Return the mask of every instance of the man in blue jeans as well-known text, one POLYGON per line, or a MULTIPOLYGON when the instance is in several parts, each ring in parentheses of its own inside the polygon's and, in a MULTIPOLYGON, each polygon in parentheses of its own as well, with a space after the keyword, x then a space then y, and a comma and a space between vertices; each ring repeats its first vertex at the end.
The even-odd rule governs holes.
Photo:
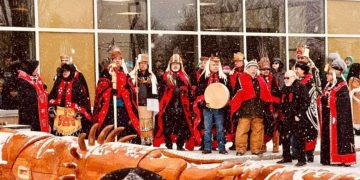
MULTIPOLYGON (((215 122, 216 128, 216 138, 218 142, 218 149, 220 154, 226 154, 228 153, 225 149, 226 142, 224 132, 224 108, 218 109, 213 109, 207 104, 203 100, 203 108, 202 112, 204 121, 204 149, 202 152, 203 154, 207 154, 211 153, 212 141, 212 132, 213 122, 215 122)), ((221 83, 228 87, 227 76, 223 73, 220 61, 218 57, 211 56, 209 61, 206 62, 205 68, 200 78, 199 83, 196 94, 199 96, 204 95, 206 87, 212 83, 221 83)))

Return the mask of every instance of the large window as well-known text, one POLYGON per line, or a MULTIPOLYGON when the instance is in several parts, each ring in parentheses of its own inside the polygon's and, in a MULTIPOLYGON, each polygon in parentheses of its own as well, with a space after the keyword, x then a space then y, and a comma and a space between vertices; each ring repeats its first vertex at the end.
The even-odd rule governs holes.
POLYGON ((147 4, 146 0, 132 0, 124 1, 104 0, 100 0, 97 5, 98 21, 98 28, 107 29, 131 29, 142 30, 147 29, 147 4))
POLYGON ((114 40, 115 45, 120 48, 124 60, 125 60, 129 73, 133 68, 135 63, 135 59, 138 54, 142 53, 147 52, 148 49, 147 44, 147 35, 139 34, 112 34, 102 33, 104 34, 99 34, 99 42, 98 46, 99 58, 99 72, 101 72, 110 62, 109 56, 110 57, 112 42, 114 40))
POLYGON ((201 0, 200 4, 201 22, 201 30, 206 31, 226 31, 241 32, 243 31, 242 6, 242 0, 226 0, 228 1, 220 0, 201 0))
POLYGON ((309 55, 311 60, 315 62, 316 67, 318 67, 320 71, 323 71, 323 68, 326 62, 325 61, 325 38, 317 37, 290 37, 289 40, 289 54, 290 58, 295 58, 296 60, 296 48, 299 46, 306 45, 309 49, 310 50, 309 55))
POLYGON ((246 1, 246 32, 285 32, 285 0, 252 0, 250 1, 246 1))
POLYGON ((316 33, 320 34, 325 32, 325 21, 324 8, 325 10, 324 4, 324 0, 312 0, 308 1, 300 0, 289 0, 288 9, 289 7, 289 31, 292 33, 316 33))
POLYGON ((195 31, 197 22, 196 17, 196 0, 151 0, 151 25, 152 29, 157 30, 168 30, 189 31, 195 31))
POLYGON ((34 27, 34 8, 33 4, 34 4, 33 0, 3 0, 1 1, 0 2, 0 26, 21 27, 34 27))
POLYGON ((190 75, 196 67, 201 56, 219 55, 224 65, 234 66, 231 60, 234 52, 243 52, 248 60, 267 56, 271 60, 279 56, 287 65, 290 58, 295 58, 296 46, 305 45, 310 48, 310 57, 321 70, 324 65, 327 52, 339 52, 342 57, 353 55, 357 61, 360 57, 360 35, 359 14, 360 2, 355 1, 329 0, 198 0, 49 0, 2 0, 0 4, 0 57, 2 58, 9 54, 14 58, 19 60, 36 59, 40 60, 41 68, 41 73, 50 89, 55 69, 59 64, 59 53, 64 44, 70 45, 74 56, 73 61, 81 71, 86 74, 92 99, 98 75, 109 62, 109 45, 114 40, 116 45, 120 47, 129 71, 133 68, 136 57, 140 53, 148 53, 151 59, 150 64, 155 74, 159 77, 165 71, 170 56, 174 53, 180 53, 184 60, 185 69, 190 75))
POLYGON ((193 72, 197 64, 198 60, 198 53, 197 36, 189 35, 173 35, 154 34, 152 37, 152 48, 151 46, 152 52, 153 70, 157 77, 161 78, 168 64, 170 58, 175 52, 181 55, 183 59, 184 68, 187 73, 193 72))
POLYGON ((202 55, 205 56, 209 57, 209 56, 218 54, 221 60, 222 65, 231 65, 233 57, 233 54, 237 52, 243 52, 243 37, 241 36, 217 36, 203 35, 205 36, 201 36, 201 45, 202 43, 201 49, 202 55))
POLYGON ((285 59, 286 55, 285 45, 286 43, 285 37, 271 37, 255 36, 250 36, 248 37, 247 38, 247 56, 249 60, 256 59, 258 60, 263 57, 268 57, 269 59, 278 58, 285 59))

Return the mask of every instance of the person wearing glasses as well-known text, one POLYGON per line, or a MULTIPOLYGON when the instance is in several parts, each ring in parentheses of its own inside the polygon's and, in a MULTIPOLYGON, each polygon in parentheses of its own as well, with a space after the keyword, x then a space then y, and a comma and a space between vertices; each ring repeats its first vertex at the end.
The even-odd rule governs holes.
POLYGON ((338 165, 349 166, 356 163, 356 155, 354 141, 354 137, 351 108, 351 101, 347 84, 342 74, 346 70, 347 66, 343 60, 337 58, 331 65, 331 67, 327 73, 327 79, 328 83, 325 88, 322 94, 318 99, 321 126, 320 125, 321 139, 320 163, 324 165, 338 165))
POLYGON ((271 64, 271 72, 273 75, 276 81, 277 85, 279 88, 280 90, 284 85, 284 80, 283 78, 285 73, 284 69, 284 65, 281 59, 279 58, 274 58, 271 64))
POLYGON ((258 75, 258 64, 255 59, 248 62, 245 66, 245 71, 239 77, 240 85, 239 89, 231 100, 230 105, 230 113, 231 119, 239 118, 237 127, 235 140, 236 148, 236 155, 244 155, 246 152, 248 146, 250 146, 251 153, 255 155, 259 155, 263 153, 262 151, 262 147, 264 139, 264 125, 263 121, 264 117, 264 109, 266 108, 263 104, 272 102, 272 96, 269 90, 265 81, 262 77, 258 75), (250 136, 250 142, 248 145, 248 132, 251 131, 250 136))
POLYGON ((284 79, 285 83, 285 87, 281 90, 280 103, 280 110, 282 114, 281 127, 281 133, 280 131, 282 145, 283 149, 282 158, 284 158, 276 163, 280 164, 287 163, 292 163, 292 157, 290 153, 290 141, 292 135, 296 142, 298 150, 298 161, 296 166, 302 166, 306 164, 305 151, 305 136, 304 129, 307 121, 306 116, 306 112, 310 104, 310 98, 307 94, 306 87, 298 80, 295 71, 290 70, 285 73, 284 79))
MULTIPOLYGON (((270 141, 271 139, 273 142, 273 153, 278 153, 279 151, 279 134, 277 126, 277 121, 275 121, 275 117, 277 117, 277 104, 273 102, 268 104, 264 114, 264 123, 265 129, 264 143, 262 147, 263 152, 266 152, 266 143, 270 141)), ((266 83, 268 88, 271 92, 271 95, 275 98, 279 97, 280 93, 278 85, 275 78, 274 77, 271 72, 270 64, 270 60, 266 57, 264 57, 258 62, 260 73, 260 77, 261 75, 264 79, 266 83)))

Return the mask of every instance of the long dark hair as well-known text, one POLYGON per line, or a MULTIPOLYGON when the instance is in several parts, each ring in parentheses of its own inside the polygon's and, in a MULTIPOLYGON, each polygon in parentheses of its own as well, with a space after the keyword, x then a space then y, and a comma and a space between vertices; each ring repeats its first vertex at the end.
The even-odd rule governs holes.
POLYGON ((349 82, 350 78, 353 77, 359 78, 360 72, 360 63, 356 63, 352 64, 352 65, 349 71, 346 81, 349 82))

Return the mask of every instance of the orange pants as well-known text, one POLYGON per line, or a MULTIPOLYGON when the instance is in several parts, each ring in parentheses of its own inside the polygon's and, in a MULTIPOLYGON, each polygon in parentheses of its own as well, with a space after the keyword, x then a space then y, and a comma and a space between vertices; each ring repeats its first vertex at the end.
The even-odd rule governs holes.
POLYGON ((248 133, 251 128, 250 143, 250 149, 252 153, 256 153, 256 154, 261 152, 263 143, 264 135, 264 128, 263 119, 256 117, 254 118, 240 118, 237 128, 236 133, 235 143, 236 145, 236 151, 241 153, 245 153, 246 151, 248 137, 248 133))

